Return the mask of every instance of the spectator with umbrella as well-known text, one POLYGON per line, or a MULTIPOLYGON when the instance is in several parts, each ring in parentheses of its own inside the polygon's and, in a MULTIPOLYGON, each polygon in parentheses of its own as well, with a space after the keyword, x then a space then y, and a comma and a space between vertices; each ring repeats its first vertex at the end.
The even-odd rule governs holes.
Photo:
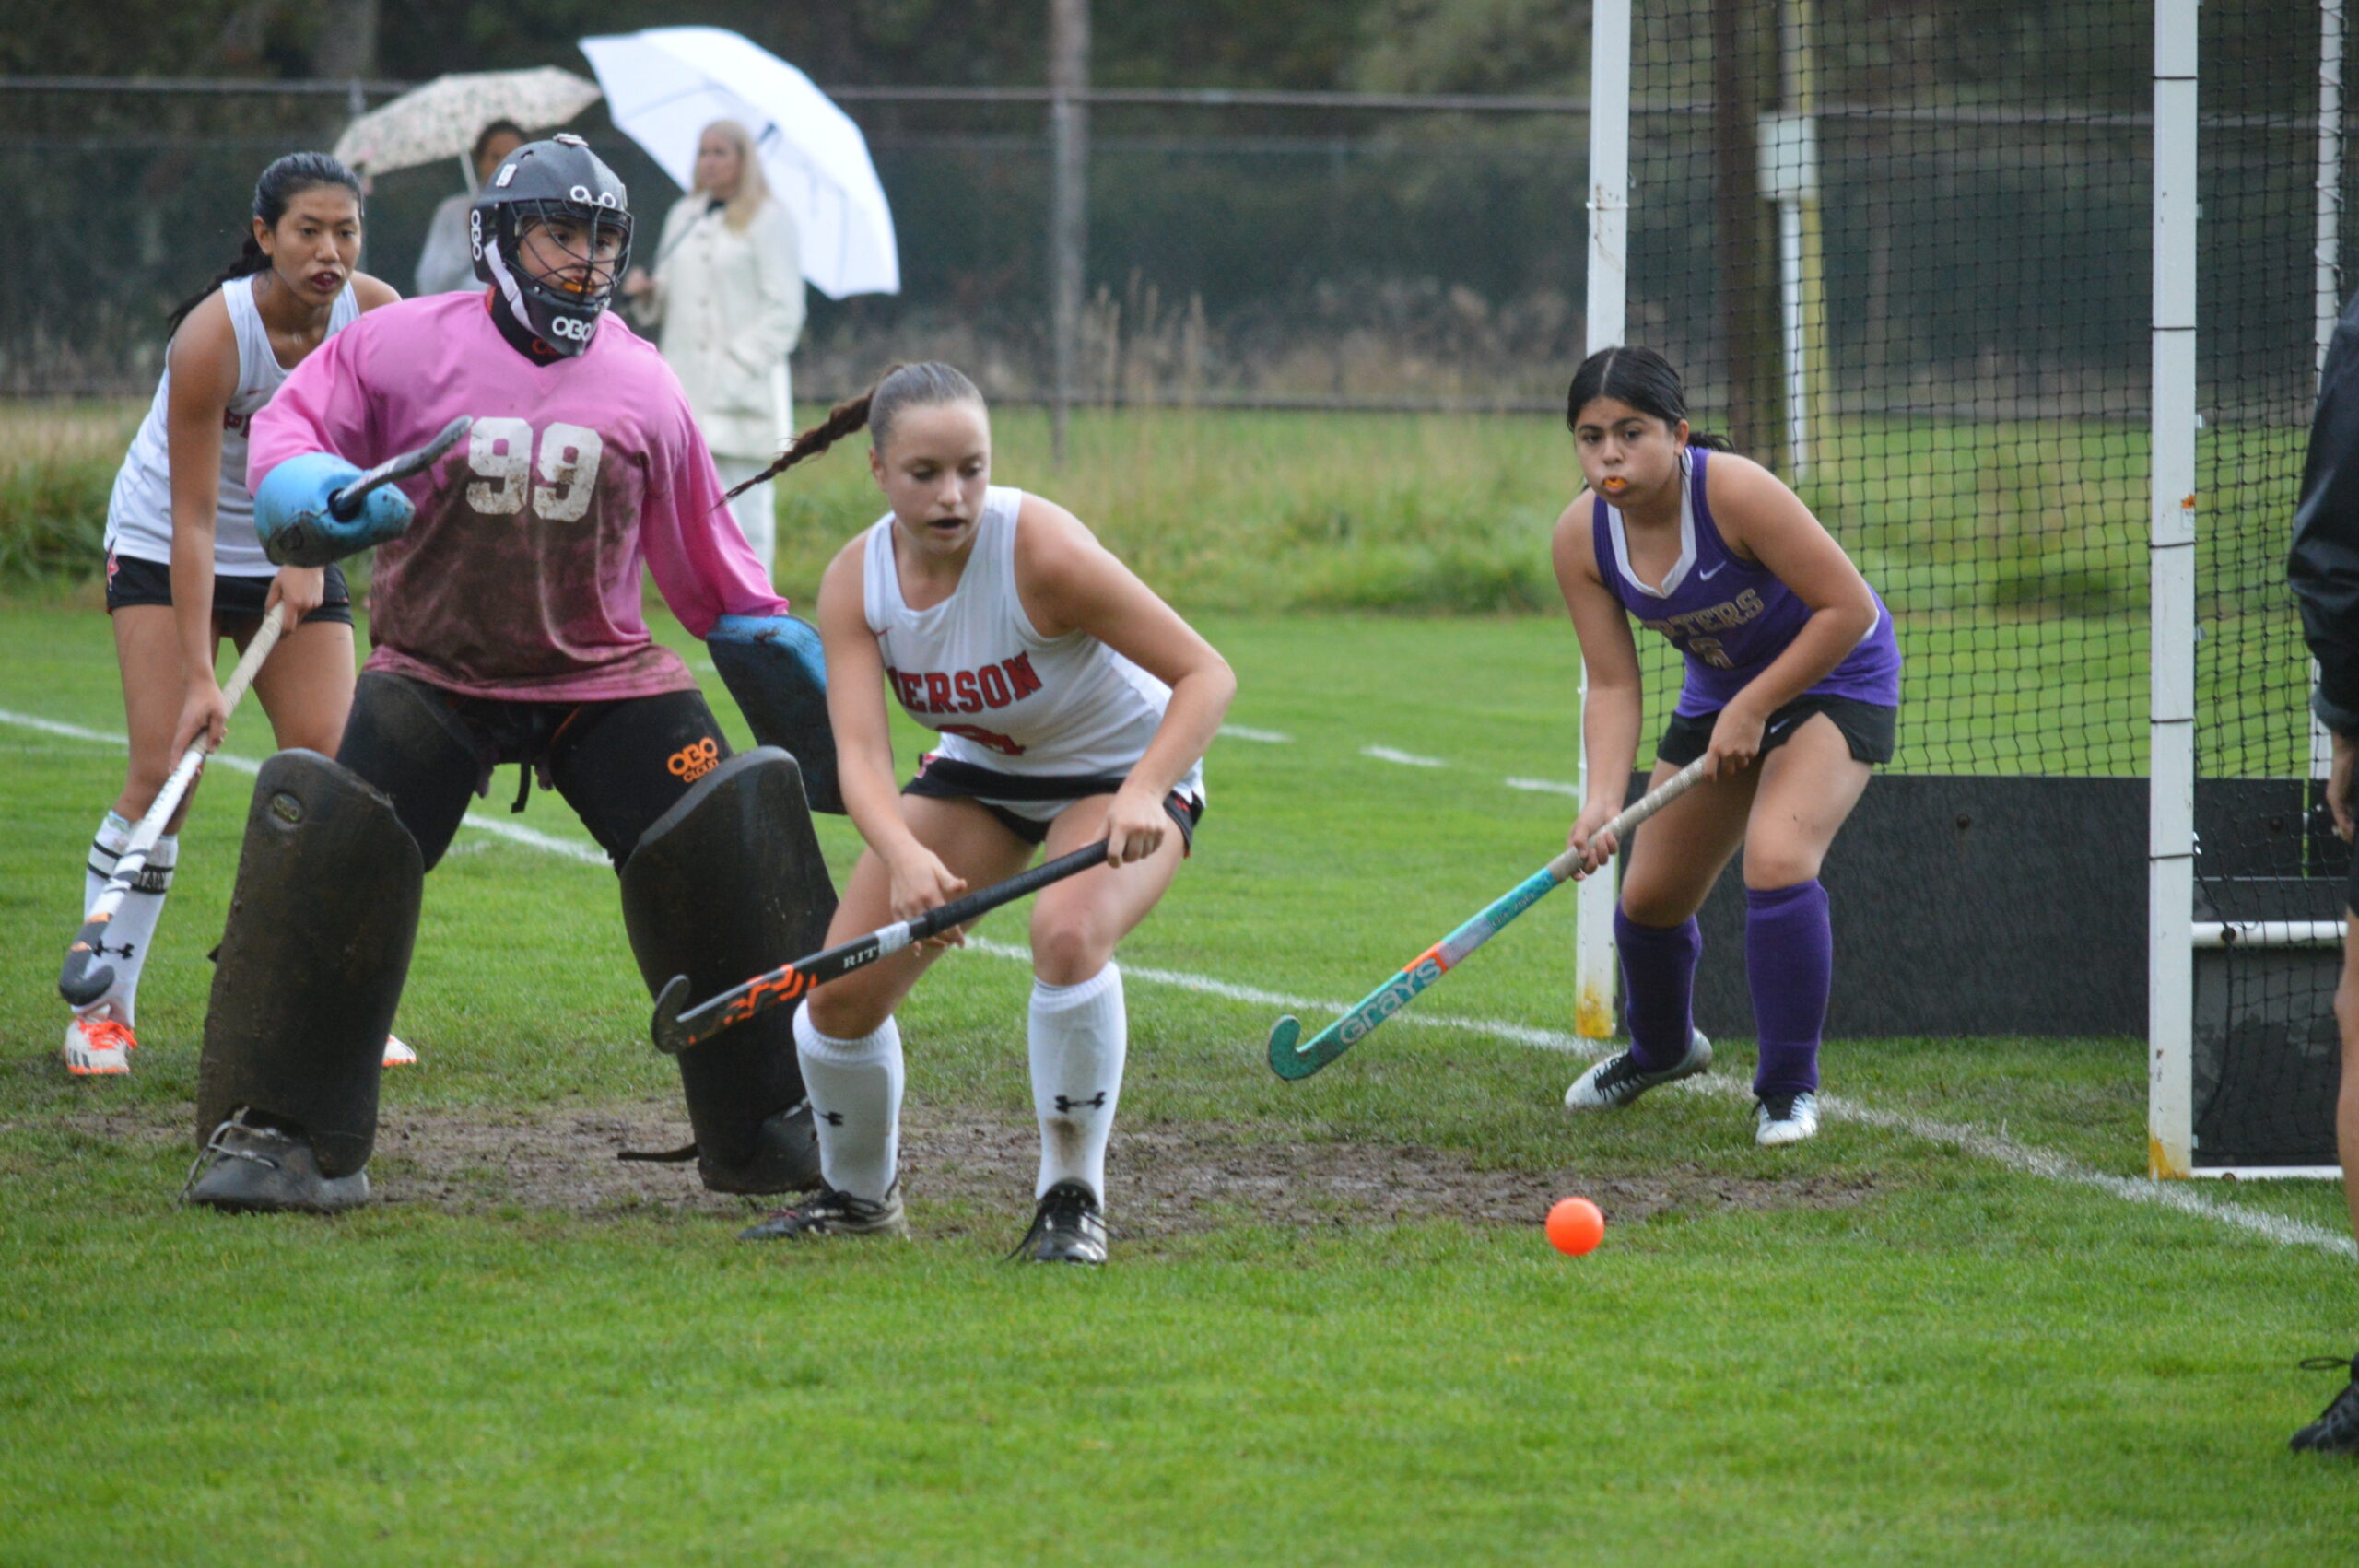
POLYGON ((421 296, 476 288, 467 218, 478 189, 509 155, 528 141, 526 131, 505 117, 493 121, 477 135, 469 155, 475 177, 470 189, 449 195, 433 213, 417 268, 416 293, 421 296))
MULTIPOLYGON (((655 332, 663 353, 680 379, 726 486, 733 488, 764 471, 792 429, 788 357, 799 337, 805 313, 798 231, 789 212, 772 197, 751 136, 742 124, 723 118, 705 126, 699 135, 691 189, 671 207, 662 230, 652 273, 634 269, 622 285, 640 322, 655 332)), ((774 561, 775 509, 769 486, 757 485, 730 502, 736 523, 767 571, 774 561)))
POLYGON ((414 88, 351 121, 335 145, 333 155, 368 179, 456 156, 468 189, 443 201, 433 216, 416 276, 418 295, 473 290, 475 285, 467 216, 476 191, 507 155, 529 140, 528 127, 555 126, 569 121, 600 97, 599 87, 565 69, 543 66, 517 70, 449 74, 414 88))

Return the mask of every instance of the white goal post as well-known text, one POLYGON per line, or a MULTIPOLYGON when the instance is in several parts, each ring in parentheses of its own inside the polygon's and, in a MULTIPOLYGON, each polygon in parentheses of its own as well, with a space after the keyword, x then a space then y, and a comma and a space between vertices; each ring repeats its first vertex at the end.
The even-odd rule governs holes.
MULTIPOLYGON (((2196 546, 2198 524, 2197 279, 2200 58, 2199 0, 2158 0, 2154 18, 2152 412, 2149 984, 2149 1164, 2154 1177, 2338 1178, 2337 1165, 2224 1165, 2201 1163, 2195 1129, 2196 956, 2199 950, 2333 947, 2343 941, 2342 921, 2316 919, 2197 920, 2195 903, 2196 546)), ((2315 231, 2315 363, 2320 367, 2339 314, 2344 0, 2320 0, 2315 231)), ((2324 746, 2313 725, 2312 772, 2320 773, 2324 746)))

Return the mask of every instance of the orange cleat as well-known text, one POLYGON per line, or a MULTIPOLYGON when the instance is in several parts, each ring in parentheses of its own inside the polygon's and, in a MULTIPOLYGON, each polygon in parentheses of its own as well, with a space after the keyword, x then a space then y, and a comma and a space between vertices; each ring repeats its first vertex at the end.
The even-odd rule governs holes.
POLYGON ((107 1015, 96 1014, 74 1018, 68 1024, 61 1055, 68 1072, 76 1077, 122 1075, 129 1073, 128 1054, 137 1044, 130 1027, 107 1015))

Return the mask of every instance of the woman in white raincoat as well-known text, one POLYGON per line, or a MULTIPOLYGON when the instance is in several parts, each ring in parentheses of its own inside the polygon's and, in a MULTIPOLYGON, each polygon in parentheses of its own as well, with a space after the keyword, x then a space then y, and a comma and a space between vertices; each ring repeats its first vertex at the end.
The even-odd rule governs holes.
MULTIPOLYGON (((679 377, 726 486, 734 487, 768 466, 792 431, 788 356, 799 338, 805 313, 797 231, 791 216, 769 194, 750 135, 733 120, 707 125, 700 136, 692 189, 674 205, 663 223, 651 275, 635 270, 623 285, 640 323, 653 329, 663 355, 679 377)), ((761 485, 731 501, 733 515, 767 571, 774 558, 775 519, 772 491, 761 485)))

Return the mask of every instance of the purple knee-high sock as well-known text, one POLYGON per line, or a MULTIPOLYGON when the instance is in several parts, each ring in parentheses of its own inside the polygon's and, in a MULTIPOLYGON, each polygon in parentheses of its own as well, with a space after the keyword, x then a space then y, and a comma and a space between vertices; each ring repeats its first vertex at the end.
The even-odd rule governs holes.
POLYGON ((1833 947, 1828 902, 1824 886, 1814 879, 1778 889, 1747 889, 1746 955, 1748 984, 1758 1033, 1759 1054, 1754 1089, 1758 1096, 1814 1092, 1818 1085, 1817 1058, 1831 984, 1833 947))
POLYGON ((1701 929, 1694 917, 1670 929, 1643 926, 1630 919, 1617 905, 1614 916, 1614 937, 1623 974, 1632 1055, 1640 1068, 1649 1071, 1667 1070, 1685 1057, 1692 1030, 1692 982, 1702 948, 1701 929))

